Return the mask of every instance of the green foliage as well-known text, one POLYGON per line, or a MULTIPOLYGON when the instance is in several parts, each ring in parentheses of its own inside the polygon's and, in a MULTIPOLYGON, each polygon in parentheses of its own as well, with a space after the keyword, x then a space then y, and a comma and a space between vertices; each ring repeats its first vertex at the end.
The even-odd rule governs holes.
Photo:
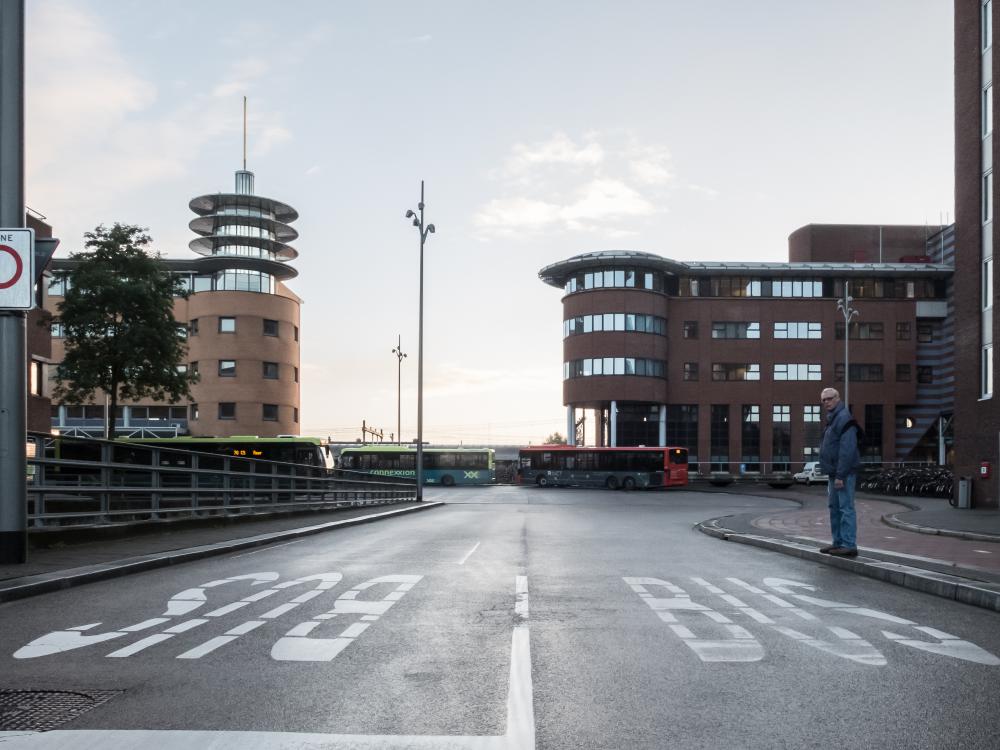
POLYGON ((554 432, 545 439, 544 444, 549 445, 563 445, 567 444, 566 438, 562 436, 559 432, 554 432))
POLYGON ((113 436, 113 419, 118 400, 147 398, 174 403, 189 395, 194 374, 178 372, 177 367, 186 356, 186 333, 173 316, 173 298, 187 296, 180 278, 173 275, 159 257, 145 252, 152 240, 141 227, 116 223, 109 229, 102 225, 85 234, 87 251, 70 255, 76 263, 72 269, 59 273, 70 281, 56 319, 64 326, 65 357, 56 369, 55 397, 72 404, 87 403, 99 390, 107 393, 111 401, 104 434, 113 436))

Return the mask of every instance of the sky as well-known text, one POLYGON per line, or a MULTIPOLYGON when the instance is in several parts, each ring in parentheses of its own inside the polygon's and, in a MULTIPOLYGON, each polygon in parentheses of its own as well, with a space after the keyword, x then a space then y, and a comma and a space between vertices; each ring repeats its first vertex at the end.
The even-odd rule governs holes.
POLYGON ((562 397, 562 293, 537 279, 540 268, 582 253, 614 249, 646 251, 677 260, 787 261, 787 235, 809 223, 937 224, 953 217, 953 25, 951 0, 714 0, 567 0, 315 1, 201 0, 26 0, 26 199, 62 239, 58 257, 82 250, 83 232, 118 221, 148 227, 156 250, 167 257, 191 257, 188 202, 197 195, 233 191, 234 171, 242 167, 243 96, 249 97, 247 168, 256 174, 255 192, 297 208, 297 277, 287 284, 301 299, 301 433, 347 441, 361 437, 362 420, 388 434, 397 432, 397 388, 401 386, 402 436, 416 436, 419 236, 404 215, 416 206, 425 180, 427 221, 436 224, 424 256, 424 438, 439 443, 535 444, 567 426, 562 397), (397 335, 407 356, 398 372, 397 335))

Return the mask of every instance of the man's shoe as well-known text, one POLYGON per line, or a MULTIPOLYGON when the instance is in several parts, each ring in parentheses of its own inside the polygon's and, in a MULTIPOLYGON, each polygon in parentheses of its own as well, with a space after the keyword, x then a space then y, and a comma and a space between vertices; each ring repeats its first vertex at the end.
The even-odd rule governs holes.
POLYGON ((855 548, 833 547, 829 552, 829 554, 834 556, 853 557, 857 556, 858 550, 855 548))
POLYGON ((825 554, 831 553, 831 551, 837 548, 836 545, 825 545, 827 546, 820 547, 818 551, 825 554))

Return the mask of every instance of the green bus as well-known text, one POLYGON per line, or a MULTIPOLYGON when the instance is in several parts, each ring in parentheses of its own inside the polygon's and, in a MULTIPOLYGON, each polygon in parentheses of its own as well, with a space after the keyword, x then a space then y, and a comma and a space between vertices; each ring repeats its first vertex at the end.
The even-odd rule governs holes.
MULTIPOLYGON (((441 485, 445 486, 477 484, 488 484, 495 481, 494 449, 485 448, 423 448, 423 476, 425 485, 441 485)), ((400 445, 365 445, 345 448, 341 451, 337 469, 347 472, 360 472, 391 477, 416 478, 416 447, 400 445)))
POLYGON ((168 438, 120 438, 115 442, 130 443, 241 458, 248 458, 306 465, 327 468, 327 450, 318 437, 285 437, 263 438, 255 436, 211 437, 193 437, 185 436, 168 438))

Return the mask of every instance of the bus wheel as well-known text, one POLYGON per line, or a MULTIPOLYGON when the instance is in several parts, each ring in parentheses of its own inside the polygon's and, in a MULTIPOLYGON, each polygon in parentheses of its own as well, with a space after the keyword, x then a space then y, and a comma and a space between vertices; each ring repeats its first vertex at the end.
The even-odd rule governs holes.
POLYGON ((624 490, 629 491, 635 489, 636 485, 636 481, 633 477, 629 476, 624 479, 622 485, 624 490))
POLYGON ((442 485, 448 487, 452 487, 455 483, 454 478, 450 475, 444 475, 441 480, 442 485))
POLYGON ((544 475, 539 475, 536 480, 538 487, 548 487, 550 483, 548 477, 544 475))
POLYGON ((611 490, 617 490, 619 487, 619 482, 617 477, 613 476, 607 478, 606 484, 607 488, 611 490))

